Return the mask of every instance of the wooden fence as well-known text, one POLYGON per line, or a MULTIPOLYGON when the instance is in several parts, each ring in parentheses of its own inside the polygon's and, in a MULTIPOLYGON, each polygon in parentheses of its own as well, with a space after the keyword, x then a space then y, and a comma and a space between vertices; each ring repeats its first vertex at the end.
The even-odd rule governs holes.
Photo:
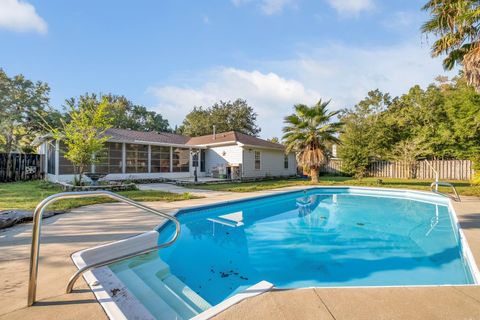
POLYGON ((4 154, 0 154, 0 182, 22 181, 29 180, 41 179, 43 175, 42 165, 43 161, 43 157, 41 155, 33 154, 6 154, 2 153, 4 154))
MULTIPOLYGON (((415 166, 411 166, 400 162, 377 161, 371 163, 367 169, 366 176, 373 177, 395 178, 404 179, 411 178, 412 176, 417 179, 426 180, 435 180, 435 174, 425 161, 417 161, 415 166)), ((429 163, 438 171, 440 180, 469 180, 472 178, 473 174, 472 164, 470 160, 430 160, 429 163)), ((342 160, 332 160, 321 168, 321 173, 327 174, 342 175, 342 160)))

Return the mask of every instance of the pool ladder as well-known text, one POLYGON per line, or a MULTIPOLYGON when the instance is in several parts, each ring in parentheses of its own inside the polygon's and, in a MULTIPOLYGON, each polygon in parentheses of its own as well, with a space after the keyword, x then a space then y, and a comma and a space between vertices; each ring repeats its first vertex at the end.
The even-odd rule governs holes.
POLYGON ((440 195, 442 195, 452 199, 457 202, 461 201, 460 197, 454 185, 450 183, 446 182, 440 182, 439 179, 439 174, 437 170, 433 167, 427 159, 424 159, 426 163, 435 174, 435 181, 431 183, 430 188, 431 191, 440 195), (438 191, 438 186, 445 186, 453 188, 454 196, 452 196, 449 194, 443 193, 438 191))
POLYGON ((107 197, 157 215, 171 221, 175 224, 175 232, 172 238, 166 242, 152 247, 91 264, 81 268, 70 278, 66 289, 66 293, 71 293, 76 280, 85 272, 91 269, 100 267, 126 259, 144 254, 172 245, 177 239, 180 233, 180 222, 174 217, 166 213, 154 209, 112 192, 100 190, 98 191, 65 192, 52 195, 46 198, 36 206, 33 216, 33 224, 32 239, 30 261, 29 286, 28 291, 28 306, 32 306, 36 300, 36 294, 40 240, 42 218, 45 208, 50 204, 62 199, 82 198, 91 197, 107 197))

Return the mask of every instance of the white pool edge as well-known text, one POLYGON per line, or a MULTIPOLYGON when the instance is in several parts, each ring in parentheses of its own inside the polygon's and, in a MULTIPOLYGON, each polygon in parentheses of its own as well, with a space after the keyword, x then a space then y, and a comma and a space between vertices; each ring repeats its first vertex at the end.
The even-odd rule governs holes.
MULTIPOLYGON (((131 319, 134 313, 136 319, 156 319, 114 274, 108 267, 103 267, 85 272, 83 276, 107 315, 111 320, 124 319, 131 319), (113 299, 108 292, 108 288, 103 285, 108 278, 112 282, 113 286, 122 291, 125 300, 113 299), (122 308, 118 305, 122 303, 122 308)), ((460 224, 451 199, 431 192, 404 189, 369 187, 345 186, 309 186, 290 190, 281 191, 270 194, 261 195, 239 199, 216 202, 209 205, 226 205, 241 201, 246 201, 288 193, 297 192, 301 190, 318 189, 344 189, 366 191, 387 191, 401 193, 405 197, 418 195, 423 196, 443 198, 447 199, 447 203, 454 223, 457 228, 463 255, 468 264, 475 284, 414 285, 384 286, 359 286, 337 287, 312 287, 316 288, 340 288, 344 289, 365 288, 420 287, 455 287, 476 286, 480 285, 480 273, 474 257, 460 224)), ((133 252, 130 243, 149 238, 145 243, 151 245, 154 238, 159 239, 157 230, 167 223, 166 219, 152 230, 133 237, 105 244, 76 252, 71 257, 78 269, 87 264, 84 258, 85 253, 95 251, 104 252, 114 247, 126 249, 122 253, 133 252)), ((262 294, 271 290, 275 290, 274 285, 266 281, 262 281, 227 299, 190 319, 199 320, 209 319, 236 304, 248 298, 262 294)), ((188 206, 184 208, 189 210, 210 206, 206 205, 188 206)), ((301 290, 306 288, 282 289, 277 290, 301 290)), ((176 215, 182 210, 173 210, 172 215, 176 215)))

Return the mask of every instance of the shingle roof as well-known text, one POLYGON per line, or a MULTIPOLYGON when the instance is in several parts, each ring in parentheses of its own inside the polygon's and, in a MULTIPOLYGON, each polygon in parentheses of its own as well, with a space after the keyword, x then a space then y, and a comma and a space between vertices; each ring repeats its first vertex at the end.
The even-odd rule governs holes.
POLYGON ((130 142, 137 142, 141 141, 146 142, 173 144, 181 144, 193 146, 205 146, 223 143, 236 143, 238 142, 250 146, 283 150, 285 146, 241 133, 233 131, 215 134, 215 140, 213 135, 208 135, 196 137, 189 137, 172 133, 160 132, 145 132, 123 129, 110 128, 106 131, 106 135, 110 136, 110 139, 115 141, 130 142))
POLYGON ((283 145, 267 141, 256 137, 233 131, 228 131, 230 132, 219 133, 215 135, 208 135, 196 137, 192 137, 188 142, 189 145, 210 145, 222 143, 226 143, 230 142, 234 143, 238 142, 246 145, 253 146, 268 148, 283 150, 284 146, 283 145))
POLYGON ((141 141, 158 143, 175 144, 185 144, 189 141, 190 137, 185 136, 171 133, 161 132, 145 132, 123 129, 111 128, 106 131, 106 135, 111 136, 110 140, 130 142, 141 141))

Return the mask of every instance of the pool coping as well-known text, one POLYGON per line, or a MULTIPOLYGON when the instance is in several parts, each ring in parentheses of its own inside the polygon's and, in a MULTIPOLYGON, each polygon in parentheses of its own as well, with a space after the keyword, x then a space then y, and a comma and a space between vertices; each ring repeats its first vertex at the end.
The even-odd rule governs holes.
MULTIPOLYGON (((475 287, 480 286, 480 273, 474 257, 460 224, 451 198, 432 192, 406 189, 350 186, 309 186, 291 190, 282 190, 272 194, 266 194, 232 200, 221 201, 210 204, 196 205, 174 210, 170 215, 174 216, 201 208, 206 209, 265 198, 280 196, 287 194, 300 192, 304 190, 323 189, 337 189, 373 191, 380 191, 400 194, 406 197, 413 195, 426 196, 444 200, 450 211, 452 219, 457 229, 463 257, 467 263, 472 275, 474 284, 415 285, 374 286, 322 287, 310 287, 278 289, 272 284, 264 280, 242 291, 197 315, 193 319, 198 320, 209 319, 236 304, 244 300, 271 290, 300 290, 310 288, 339 288, 344 289, 367 288, 421 287, 475 287)), ((138 319, 155 319, 143 305, 113 273, 107 266, 85 272, 83 276, 90 288, 110 319, 129 319, 117 303, 122 303, 125 310, 134 310, 138 319), (125 301, 116 300, 107 293, 108 288, 101 285, 108 279, 113 282, 118 289, 125 293, 125 301)), ((167 219, 150 231, 125 239, 75 252, 70 256, 78 269, 86 264, 83 255, 87 252, 102 249, 108 249, 121 243, 126 244, 148 234, 158 236, 160 230, 168 224, 167 219)))

